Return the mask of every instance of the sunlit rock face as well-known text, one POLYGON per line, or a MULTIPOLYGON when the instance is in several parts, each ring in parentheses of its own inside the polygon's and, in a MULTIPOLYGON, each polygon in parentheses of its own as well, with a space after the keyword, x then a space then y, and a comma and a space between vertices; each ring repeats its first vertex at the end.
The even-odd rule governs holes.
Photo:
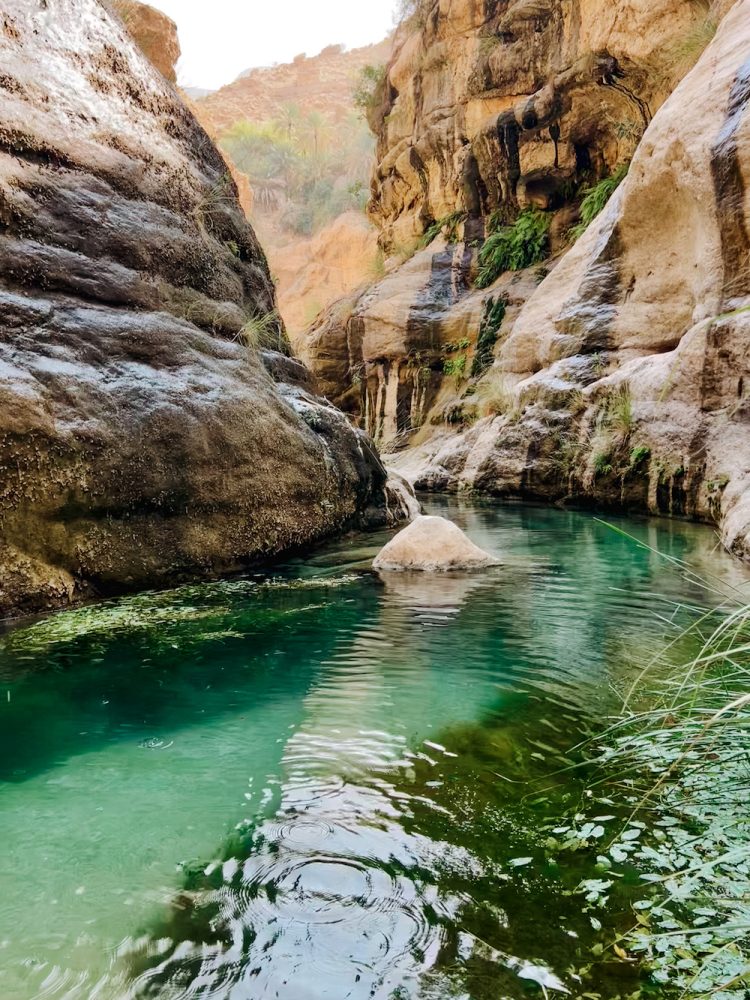
POLYGON ((343 316, 337 306, 314 323, 300 349, 328 383, 333 359, 342 356, 341 344, 347 342, 345 363, 336 374, 339 391, 333 396, 384 442, 401 443, 431 419, 455 411, 456 386, 469 376, 481 322, 490 294, 508 298, 508 321, 530 294, 550 267, 483 293, 475 292, 476 250, 486 235, 490 218, 510 222, 528 207, 551 213, 551 250, 558 254, 568 247, 567 230, 576 220, 577 191, 625 165, 655 113, 685 68, 679 42, 694 31, 703 14, 681 0, 627 2, 604 0, 491 0, 420 0, 395 35, 394 52, 381 85, 374 93, 369 118, 378 138, 369 214, 378 228, 388 274, 343 316), (449 222, 442 234, 425 249, 423 245, 440 223, 449 222))
POLYGON ((628 177, 598 220, 531 297, 500 345, 491 377, 503 379, 513 394, 506 413, 481 421, 458 437, 428 444, 420 456, 410 455, 412 479, 448 489, 471 485, 493 492, 596 501, 718 521, 726 547, 747 558, 750 554, 750 449, 748 397, 750 370, 750 208, 746 190, 750 169, 750 2, 741 0, 731 8, 705 54, 654 118, 635 156, 628 177))
POLYGON ((95 0, 8 1, 0 18, 0 142, 0 612, 17 612, 64 604, 80 597, 227 571, 327 535, 355 519, 385 517, 384 472, 370 443, 317 395, 303 366, 269 353, 263 362, 252 342, 259 327, 284 352, 287 346, 264 256, 237 202, 236 187, 215 147, 171 87, 138 50, 125 25, 95 0))
POLYGON ((176 25, 172 19, 150 5, 133 0, 105 0, 105 6, 117 15, 146 56, 170 83, 176 83, 176 64, 181 54, 176 25))
POLYGON ((462 221, 451 245, 440 238, 397 267, 395 253, 385 277, 355 303, 342 323, 333 309, 308 332, 305 355, 335 399, 390 449, 409 447, 396 462, 403 473, 422 487, 448 490, 471 487, 492 493, 627 507, 718 522, 728 548, 748 556, 747 443, 748 315, 748 75, 750 8, 746 0, 713 5, 718 32, 692 71, 678 57, 692 38, 694 60, 714 27, 704 11, 683 3, 469 3, 427 0, 411 29, 401 34, 382 95, 379 158, 370 206, 387 252, 424 231, 429 222, 460 211, 462 221), (534 205, 551 214, 551 258, 528 270, 503 275, 483 292, 476 288, 476 255, 491 211, 507 219, 534 205), (574 219, 566 192, 585 164, 591 177, 601 177, 632 158, 629 174, 606 208, 572 250, 564 231, 574 219), (505 303, 490 346, 489 367, 472 375, 488 312, 500 298, 505 303))

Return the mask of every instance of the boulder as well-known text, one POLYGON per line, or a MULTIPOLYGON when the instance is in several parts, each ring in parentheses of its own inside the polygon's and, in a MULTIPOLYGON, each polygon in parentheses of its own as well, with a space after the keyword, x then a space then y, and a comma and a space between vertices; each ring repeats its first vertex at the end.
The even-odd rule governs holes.
POLYGON ((441 572, 453 570, 473 570, 501 564, 499 559, 475 545, 459 527, 445 518, 434 516, 418 516, 383 548, 374 561, 373 566, 374 570, 441 572))
POLYGON ((7 0, 0 18, 0 139, 0 615, 39 611, 91 597, 230 572, 336 533, 348 524, 385 522, 398 505, 385 493, 386 474, 370 441, 315 392, 310 379, 292 363, 264 363, 263 349, 288 352, 265 256, 239 205, 235 183, 217 149, 173 88, 142 53, 123 22, 96 0, 58 0, 53 4, 7 0))

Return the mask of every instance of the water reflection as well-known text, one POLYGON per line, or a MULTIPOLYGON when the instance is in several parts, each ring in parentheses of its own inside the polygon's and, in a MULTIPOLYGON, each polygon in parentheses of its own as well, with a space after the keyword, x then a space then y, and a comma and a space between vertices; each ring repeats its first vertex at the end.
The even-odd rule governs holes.
MULTIPOLYGON (((486 507, 451 498, 433 509, 454 518, 481 547, 503 553, 503 567, 478 575, 373 574, 360 571, 383 538, 346 539, 310 560, 291 563, 266 580, 220 584, 131 599, 51 619, 9 635, 0 649, 0 676, 11 700, 0 699, 0 815, 6 850, 0 909, 0 996, 5 1000, 124 1000, 127 996, 244 998, 413 998, 493 1000, 567 988, 574 993, 595 932, 569 891, 582 875, 575 865, 557 871, 545 859, 542 830, 580 791, 567 773, 551 778, 582 733, 617 708, 617 691, 632 678, 634 654, 648 656, 661 642, 676 604, 705 602, 706 593, 677 566, 580 514, 521 507, 486 507), (543 777, 544 795, 528 794, 543 777)), ((742 569, 713 550, 713 535, 686 525, 632 521, 626 525, 655 548, 742 584, 742 569)), ((605 1000, 624 991, 604 970, 593 985, 605 1000)))

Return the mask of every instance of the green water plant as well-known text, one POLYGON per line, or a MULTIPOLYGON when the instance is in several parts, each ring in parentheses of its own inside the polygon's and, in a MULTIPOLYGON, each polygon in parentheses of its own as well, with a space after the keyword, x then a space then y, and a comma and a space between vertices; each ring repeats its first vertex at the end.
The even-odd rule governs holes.
POLYGON ((551 221, 550 215, 537 209, 526 209, 512 225, 499 225, 495 216, 490 218, 490 233, 479 252, 479 268, 475 283, 478 288, 485 288, 492 284, 500 275, 507 271, 517 271, 538 264, 549 255, 549 232, 551 221))
MULTIPOLYGON (((750 764, 746 733, 750 727, 750 609, 741 593, 714 581, 700 580, 689 566, 634 539, 634 543, 679 566, 705 591, 705 607, 688 610, 676 607, 667 623, 667 641, 644 665, 624 694, 622 716, 596 740, 599 749, 587 792, 596 802, 619 800, 627 805, 625 816, 606 816, 606 831, 597 827, 597 877, 583 879, 577 887, 587 906, 594 910, 636 877, 641 884, 634 896, 629 890, 630 924, 609 943, 610 950, 623 962, 637 963, 648 972, 652 988, 683 999, 746 1000, 750 987, 750 812, 747 807, 750 764), (694 650, 681 662, 675 650, 694 650)), ((590 834, 596 821, 579 814, 575 818, 590 834)))
POLYGON ((627 175, 630 163, 626 163, 621 165, 609 176, 601 180, 594 185, 584 189, 580 210, 580 221, 569 230, 569 237, 571 242, 576 242, 588 228, 594 220, 604 209, 612 196, 627 175))

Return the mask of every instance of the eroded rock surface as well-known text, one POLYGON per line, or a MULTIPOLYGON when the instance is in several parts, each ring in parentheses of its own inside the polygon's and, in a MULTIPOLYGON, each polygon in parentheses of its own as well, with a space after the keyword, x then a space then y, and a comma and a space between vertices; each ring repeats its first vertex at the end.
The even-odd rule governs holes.
POLYGON ((750 172, 750 6, 747 0, 700 5, 663 1, 471 4, 462 0, 424 0, 411 27, 401 32, 381 96, 379 154, 371 210, 390 258, 386 277, 363 294, 341 321, 334 306, 309 332, 304 353, 328 394, 395 452, 397 468, 424 489, 471 488, 501 494, 630 508, 718 522, 727 547, 748 557, 750 449, 747 420, 750 212, 747 177, 750 172), (550 257, 529 270, 505 273, 483 292, 476 289, 476 249, 485 238, 491 218, 512 220, 530 206, 549 216, 550 257), (565 233, 577 215, 581 189, 632 159, 628 175, 606 208, 572 249, 565 233), (448 217, 453 243, 440 238, 399 265, 403 245, 448 217), (719 32, 691 71, 716 23, 719 32))
POLYGON ((501 564, 500 559, 476 546, 457 525, 442 517, 421 515, 417 517, 386 544, 373 562, 373 568, 377 571, 404 571, 437 572, 475 570, 501 564))
POLYGON ((255 560, 310 542, 362 517, 370 521, 386 518, 385 473, 368 439, 315 394, 303 367, 269 354, 267 370, 253 344, 255 330, 274 331, 281 355, 287 349, 264 256, 237 203, 236 188, 212 142, 172 89, 138 50, 123 25, 95 0, 56 0, 55 4, 8 0, 0 17, 0 260, 0 610, 6 614, 60 605, 81 597, 230 571, 255 560))
POLYGON ((506 412, 480 422, 459 436, 434 441, 404 460, 411 476, 423 485, 452 489, 470 485, 491 492, 600 502, 719 522, 725 546, 740 555, 750 557, 750 410, 747 403, 750 372, 750 99, 750 1, 739 0, 727 15, 707 51, 654 118, 634 158, 629 175, 602 215, 528 301, 500 346, 491 378, 502 379, 511 390, 506 412))

